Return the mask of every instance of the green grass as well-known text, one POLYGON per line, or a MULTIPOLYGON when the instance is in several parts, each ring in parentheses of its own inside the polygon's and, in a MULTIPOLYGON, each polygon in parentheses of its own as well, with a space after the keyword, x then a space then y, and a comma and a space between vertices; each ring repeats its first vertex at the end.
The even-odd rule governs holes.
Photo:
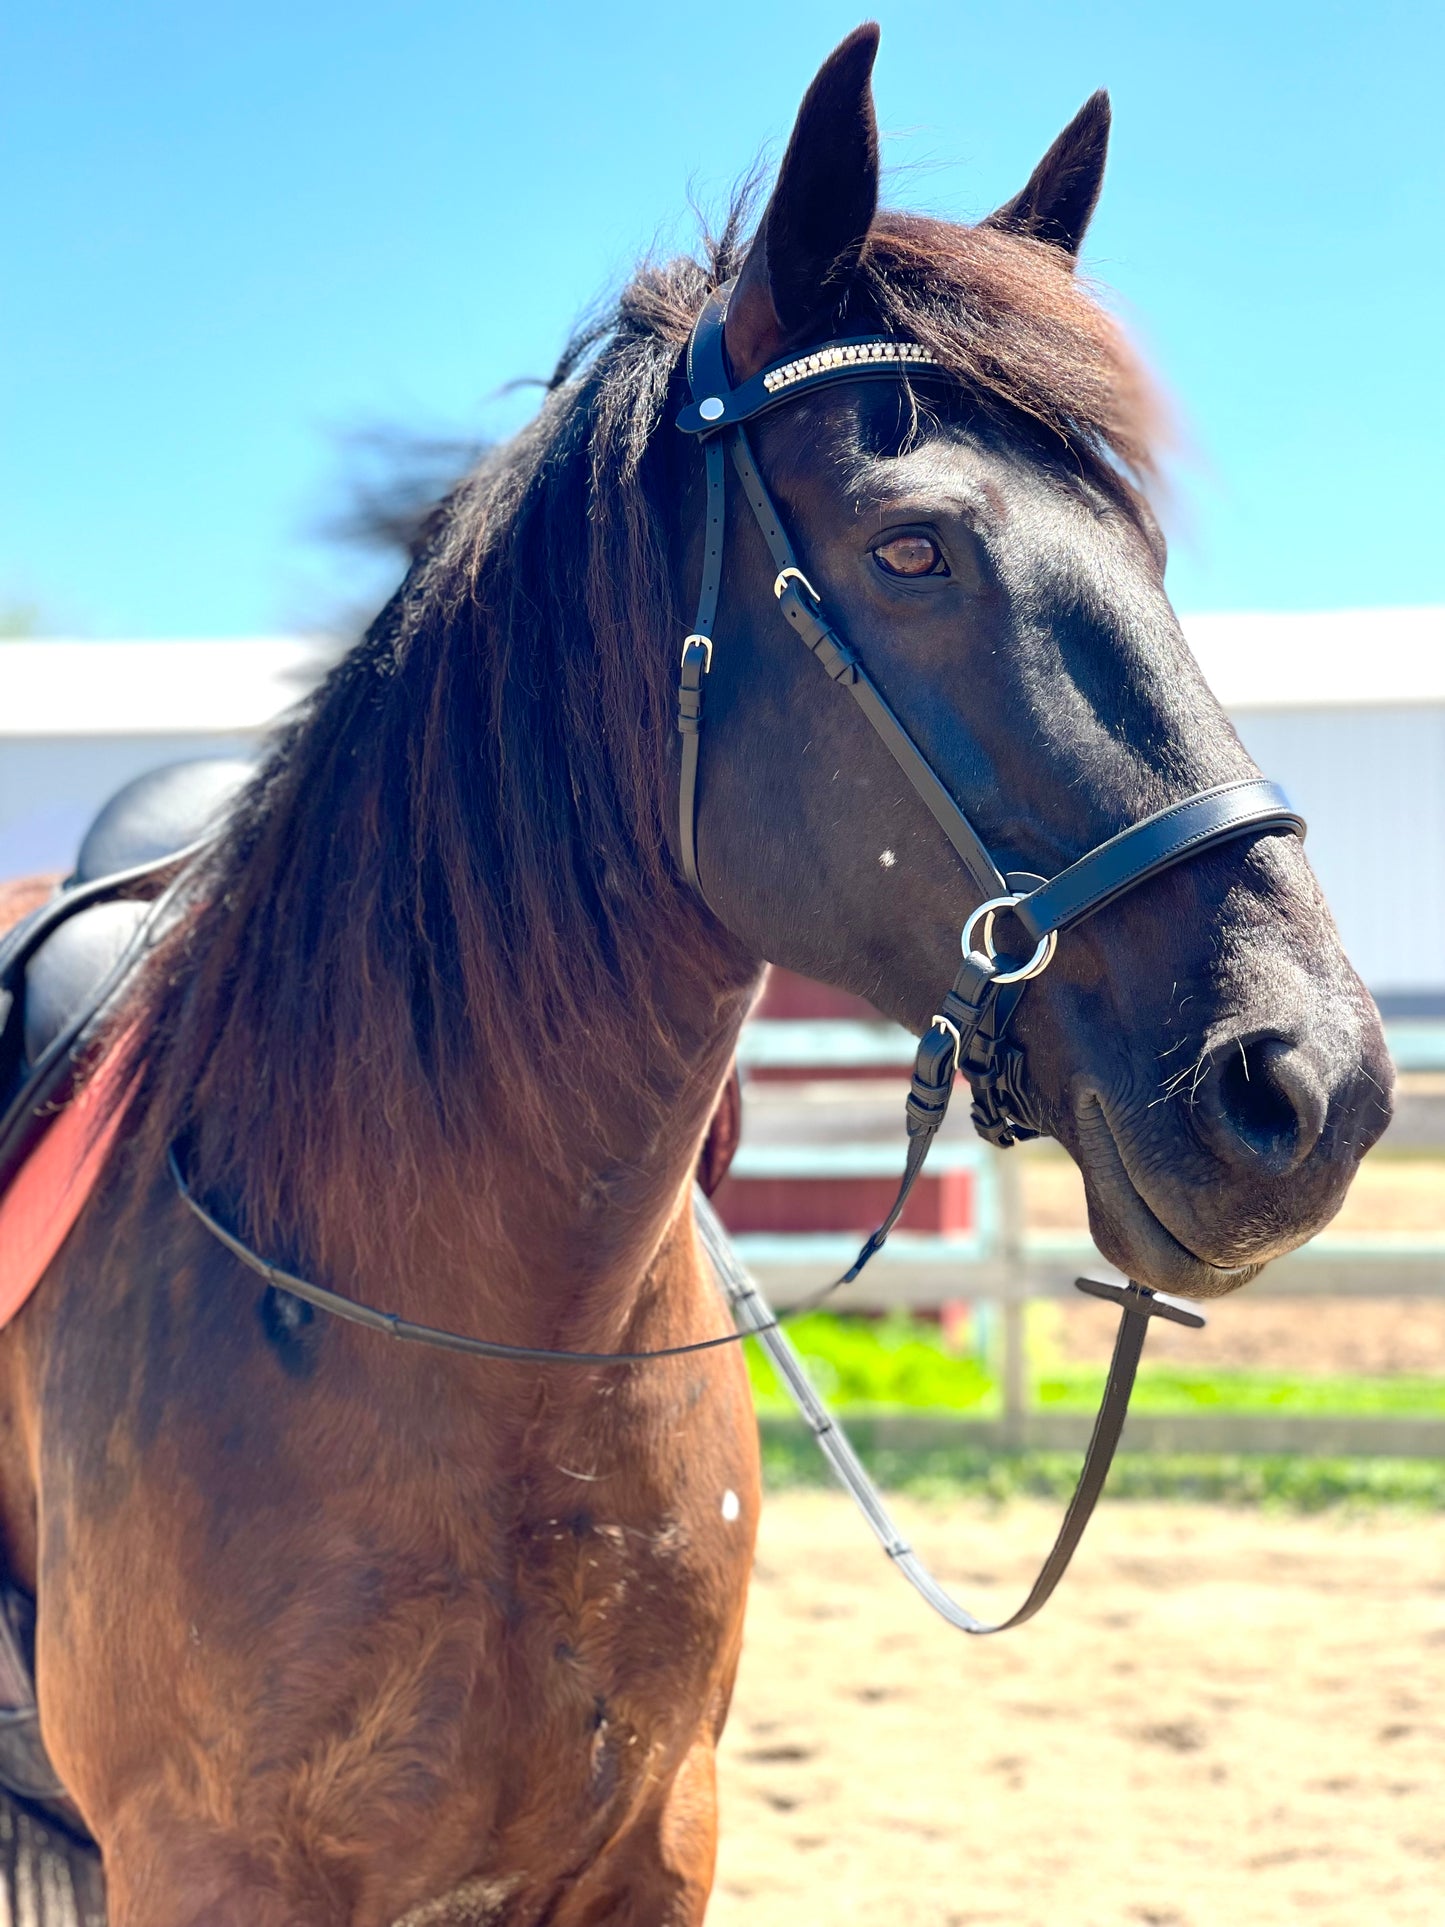
MULTIPOLYGON (((813 1312, 788 1325, 790 1339, 804 1358, 820 1394, 840 1407, 874 1406, 987 1415, 997 1406, 997 1388, 990 1369, 976 1357, 954 1353, 943 1344, 937 1326, 900 1314, 877 1321, 813 1312)), ((792 1410, 764 1355, 752 1342, 745 1349, 758 1410, 792 1410)))
MULTIPOLYGON (((822 1395, 842 1410, 870 1408, 991 1416, 998 1410, 998 1387, 993 1373, 980 1358, 948 1349, 936 1325, 900 1314, 878 1321, 814 1312, 788 1328, 822 1395)), ((1132 1404, 1140 1413, 1218 1413, 1445 1418, 1445 1376, 1317 1376, 1235 1368, 1190 1367, 1172 1359, 1153 1362, 1145 1355, 1132 1404)), ((1048 1344, 1035 1333, 1031 1335, 1031 1401, 1041 1409, 1088 1412, 1097 1407, 1105 1379, 1105 1360, 1094 1366, 1061 1364, 1048 1356, 1048 1344)), ((750 1345, 749 1368, 760 1414, 791 1409, 763 1355, 750 1345)))
MULTIPOLYGON (((1121 1453, 1114 1462, 1107 1489, 1110 1499, 1187 1501, 1270 1507, 1311 1513, 1331 1509, 1366 1510, 1385 1506, 1445 1511, 1445 1460, 1369 1458, 1334 1459, 1286 1455, 1121 1453)), ((928 1499, 948 1500, 971 1495, 998 1502, 1020 1497, 1038 1497, 1062 1504, 1072 1492, 1080 1464, 1077 1453, 989 1451, 969 1446, 912 1450, 870 1447, 865 1421, 849 1430, 875 1479, 886 1489, 928 1499)), ((834 1487, 831 1476, 811 1438, 798 1422, 764 1415, 761 1421, 764 1483, 769 1490, 834 1487)))
MULTIPOLYGON (((789 1330, 820 1391, 849 1421, 850 1433, 880 1485, 923 1495, 1068 1498, 1079 1470, 1077 1454, 987 1449, 966 1443, 914 1449, 876 1443, 871 1419, 900 1411, 988 1419, 1001 1409, 996 1378, 980 1358, 950 1350, 935 1325, 899 1314, 878 1322, 817 1312, 793 1323, 789 1330)), ((1445 1460, 1311 1457, 1300 1455, 1122 1453, 1116 1459, 1107 1489, 1113 1498, 1161 1498, 1286 1507, 1298 1510, 1386 1505, 1445 1510, 1445 1460)), ((1318 1377, 1269 1371, 1195 1367, 1144 1359, 1133 1403, 1139 1412, 1445 1418, 1445 1377, 1318 1377)), ((761 1424, 765 1481, 773 1489, 830 1485, 830 1474, 760 1352, 750 1345, 748 1362, 761 1424)), ((1092 1412, 1103 1390, 1105 1366, 1061 1365, 1049 1344, 1047 1319, 1035 1319, 1030 1328, 1031 1398, 1041 1410, 1092 1412)))
MULTIPOLYGON (((1152 1364, 1146 1358, 1141 1367, 1131 1407, 1142 1413, 1217 1413, 1436 1418, 1445 1417, 1445 1377, 1409 1376, 1370 1378, 1343 1376, 1306 1376, 1258 1370, 1189 1368, 1173 1362, 1152 1364)), ((1092 1411, 1099 1403, 1105 1380, 1104 1369, 1051 1367, 1033 1379, 1032 1396, 1039 1407, 1065 1411, 1092 1411)))

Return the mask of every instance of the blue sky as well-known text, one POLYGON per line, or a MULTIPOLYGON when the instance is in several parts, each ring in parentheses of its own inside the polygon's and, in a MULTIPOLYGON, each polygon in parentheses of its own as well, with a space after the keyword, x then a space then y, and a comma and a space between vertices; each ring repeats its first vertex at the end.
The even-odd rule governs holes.
MULTIPOLYGON (((338 435, 379 421, 424 433, 498 433, 517 422, 525 400, 488 400, 509 379, 548 369, 573 320, 648 247, 689 238, 688 191, 715 207, 760 149, 776 155, 816 62, 864 14, 861 2, 728 0, 717 8, 543 0, 505 8, 450 0, 128 1, 124 6, 51 2, 11 12, 1 64, 0 603, 34 602, 52 630, 98 635, 260 634, 316 620, 375 591, 351 557, 316 539, 346 477, 338 435)), ((1113 90, 1117 136, 1088 257, 1178 399, 1194 446, 1172 516, 1171 588, 1182 609, 1310 608, 1445 601, 1442 500, 1445 172, 1438 121, 1445 13, 1437 4, 996 0, 992 6, 884 0, 877 93, 893 202, 974 218, 1015 190, 1055 132, 1095 85, 1113 90)))

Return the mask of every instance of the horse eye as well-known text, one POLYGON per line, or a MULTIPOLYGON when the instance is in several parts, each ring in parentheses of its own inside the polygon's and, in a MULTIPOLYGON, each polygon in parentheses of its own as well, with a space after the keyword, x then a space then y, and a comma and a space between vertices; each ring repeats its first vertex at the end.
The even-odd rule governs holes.
POLYGON ((888 574, 903 577, 917 577, 949 574, 941 552, 931 538, 918 534, 896 536, 873 550, 877 564, 888 574))

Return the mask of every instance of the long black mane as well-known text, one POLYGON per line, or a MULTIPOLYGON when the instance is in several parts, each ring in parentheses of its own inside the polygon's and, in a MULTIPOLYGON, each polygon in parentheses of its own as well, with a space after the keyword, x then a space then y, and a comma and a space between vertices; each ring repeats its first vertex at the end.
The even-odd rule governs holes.
MULTIPOLYGON (((680 355, 702 302, 742 263, 742 207, 699 257, 643 266, 610 309, 570 345, 534 422, 479 465, 432 513, 410 573, 365 636, 278 739, 209 865, 206 912, 174 943, 147 984, 139 1032, 145 1067, 133 1156, 157 1159, 177 1128, 192 1130, 197 1181, 229 1191, 254 1235, 309 1242, 323 1263, 366 1222, 384 1239, 439 1160, 474 1159, 501 1113, 543 1160, 557 1153, 557 1102, 524 1011, 557 1038, 585 1038, 589 1064, 666 1060, 676 1045, 657 1015, 657 985, 697 968, 707 926, 678 881, 664 830, 675 660, 682 624, 665 428, 680 398, 680 355)), ((885 215, 876 225, 836 326, 882 328, 925 342, 980 405, 1079 463, 1137 477, 1149 469, 1149 397, 1136 363, 1054 248, 991 230, 885 215)))

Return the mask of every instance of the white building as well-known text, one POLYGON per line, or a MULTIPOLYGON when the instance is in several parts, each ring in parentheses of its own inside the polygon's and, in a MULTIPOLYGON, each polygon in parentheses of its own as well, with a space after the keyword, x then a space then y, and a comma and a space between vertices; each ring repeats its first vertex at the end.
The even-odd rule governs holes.
MULTIPOLYGON (((1310 822, 1309 851, 1355 963, 1389 1015, 1445 1015, 1445 607, 1282 615, 1217 615, 1186 618, 1185 628, 1203 667, 1262 770, 1282 783, 1310 822)), ((93 812, 121 783, 150 766, 188 756, 246 754, 276 715, 312 684, 326 660, 315 644, 285 639, 190 642, 21 641, 0 644, 0 876, 66 867, 93 812)))
POLYGON ((1185 631, 1209 680, 1261 770, 1282 784, 1309 823, 1307 848, 1352 960, 1387 1016, 1445 1016, 1445 607, 1301 614, 1199 616, 1185 619, 1185 631))

